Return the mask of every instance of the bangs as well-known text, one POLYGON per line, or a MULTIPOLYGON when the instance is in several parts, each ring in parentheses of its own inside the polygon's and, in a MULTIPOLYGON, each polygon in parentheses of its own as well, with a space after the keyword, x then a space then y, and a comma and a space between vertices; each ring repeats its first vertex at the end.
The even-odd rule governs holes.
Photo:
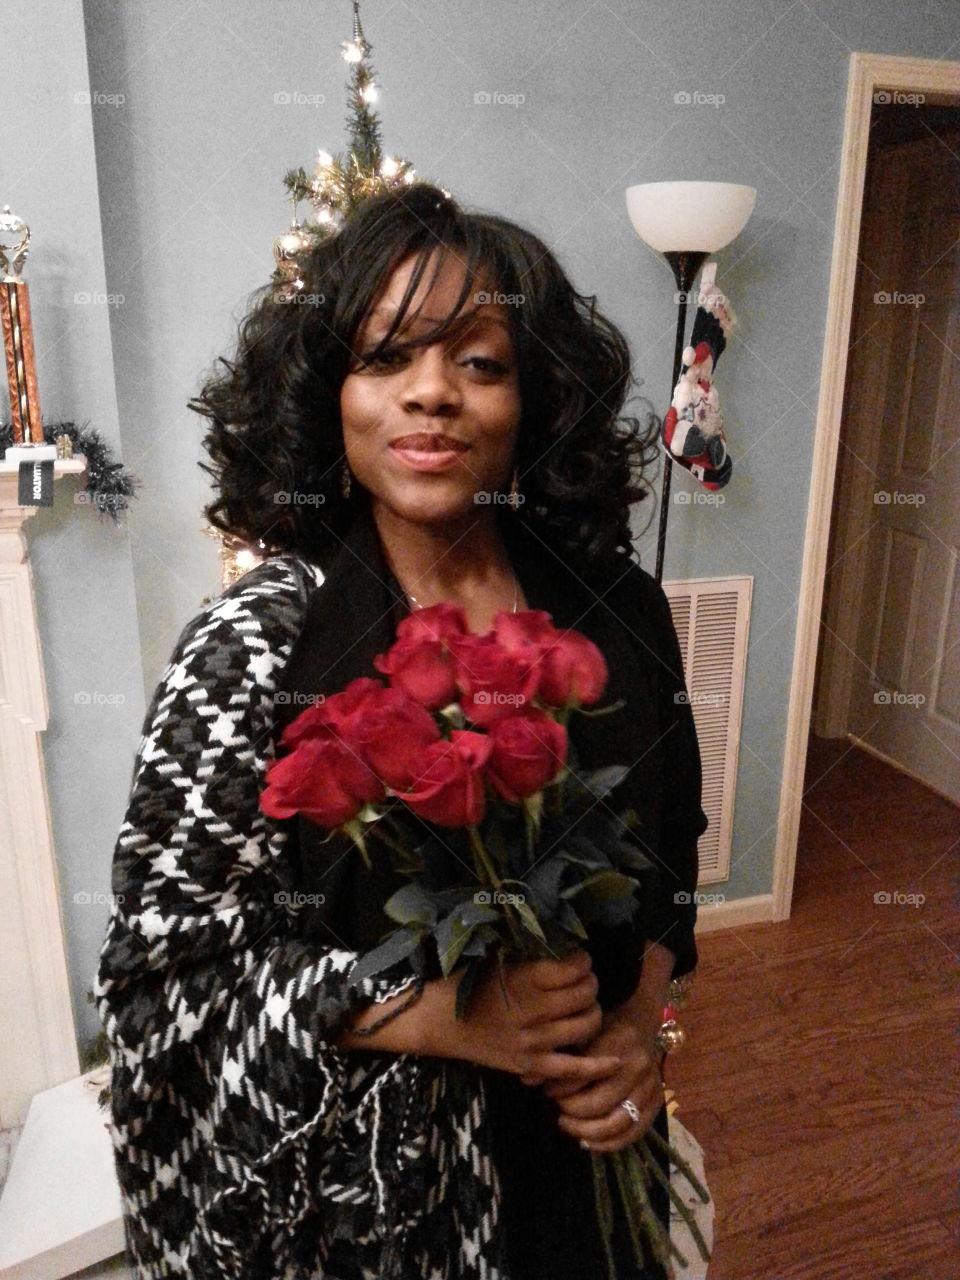
POLYGON ((471 299, 481 306, 481 293, 492 294, 505 287, 505 278, 510 272, 496 239, 483 228, 465 221, 448 229, 450 236, 440 235, 433 228, 419 227, 415 243, 405 242, 387 251, 375 268, 376 288, 358 291, 370 295, 353 309, 345 342, 354 354, 360 329, 381 299, 394 272, 412 257, 414 264, 403 297, 384 334, 368 352, 368 359, 380 355, 388 346, 421 347, 440 341, 468 324, 472 313, 460 314, 471 299), (430 302, 441 271, 453 261, 461 270, 463 275, 457 298, 447 313, 418 336, 398 339, 398 335, 420 318, 430 302), (413 307, 413 300, 426 280, 425 291, 419 305, 413 307))

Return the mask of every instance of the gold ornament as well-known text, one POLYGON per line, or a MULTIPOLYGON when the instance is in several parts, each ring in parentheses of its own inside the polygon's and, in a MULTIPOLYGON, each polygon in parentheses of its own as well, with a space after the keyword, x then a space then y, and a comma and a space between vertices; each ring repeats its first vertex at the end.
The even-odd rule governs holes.
POLYGON ((669 1019, 661 1025, 657 1038, 658 1044, 664 1052, 669 1054, 678 1050, 683 1046, 686 1040, 686 1031, 673 1019, 669 1019))

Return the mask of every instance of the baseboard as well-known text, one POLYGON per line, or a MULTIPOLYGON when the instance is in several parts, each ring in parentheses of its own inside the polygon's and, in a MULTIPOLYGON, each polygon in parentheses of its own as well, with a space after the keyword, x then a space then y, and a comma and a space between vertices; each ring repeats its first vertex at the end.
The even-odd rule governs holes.
POLYGON ((957 797, 948 794, 918 774, 908 769, 901 763, 878 749, 865 740, 852 733, 847 732, 844 736, 852 744, 865 751, 905 776, 909 777, 954 806, 958 804, 957 797))
POLYGON ((731 928, 760 923, 770 923, 773 919, 773 894, 769 893, 720 902, 703 904, 698 907, 696 934, 702 934, 726 928, 731 928))

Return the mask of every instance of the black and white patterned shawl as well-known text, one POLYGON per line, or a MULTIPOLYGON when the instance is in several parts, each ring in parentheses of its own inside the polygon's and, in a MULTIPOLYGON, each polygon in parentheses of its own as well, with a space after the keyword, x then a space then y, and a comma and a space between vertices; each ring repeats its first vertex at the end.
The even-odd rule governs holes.
MULTIPOLYGON (((288 828, 263 816, 257 801, 279 734, 275 696, 312 604, 324 594, 318 569, 299 557, 283 555, 259 565, 185 626, 153 697, 138 750, 129 802, 114 854, 112 911, 93 988, 112 1059, 112 1128, 130 1258, 142 1280, 189 1276, 199 1280, 386 1280, 512 1280, 501 1252, 500 1189, 484 1116, 483 1074, 464 1063, 433 1058, 337 1050, 330 1042, 353 1010, 410 988, 409 972, 387 973, 354 989, 346 981, 356 953, 308 938, 300 926, 297 871, 285 854, 288 828)), ((706 822, 699 807, 699 761, 688 708, 673 695, 684 683, 664 597, 649 577, 633 565, 629 583, 651 625, 641 644, 661 654, 652 666, 650 694, 677 719, 650 739, 676 745, 664 758, 653 791, 671 779, 670 794, 657 795, 655 857, 668 872, 651 933, 674 947, 681 972, 695 963, 690 906, 676 906, 673 890, 696 885, 696 839, 706 822)), ((531 607, 546 607, 530 578, 522 582, 531 607)))

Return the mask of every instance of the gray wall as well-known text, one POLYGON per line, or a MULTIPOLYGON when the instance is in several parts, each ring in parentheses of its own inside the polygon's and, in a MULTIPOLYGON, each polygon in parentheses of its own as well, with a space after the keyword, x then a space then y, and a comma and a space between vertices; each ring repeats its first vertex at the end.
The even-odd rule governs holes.
MULTIPOLYGON (((747 182, 759 188, 757 209, 746 231, 720 258, 720 278, 741 320, 718 369, 735 472, 722 506, 672 506, 666 577, 754 574, 755 587, 729 898, 770 891, 848 61, 851 50, 948 57, 956 28, 954 6, 909 0, 848 0, 814 4, 759 0, 725 4, 693 0, 681 10, 657 3, 416 0, 397 6, 367 0, 363 15, 381 85, 386 144, 469 205, 502 213, 532 227, 553 247, 581 290, 595 294, 633 342, 637 375, 661 412, 666 408, 674 322, 672 278, 664 264, 638 241, 626 217, 623 190, 634 181, 690 177, 747 182), (520 105, 474 104, 482 90, 524 97, 520 105), (675 103, 683 90, 720 99, 719 105, 675 103)), ((89 150, 90 119, 65 102, 63 60, 40 55, 38 30, 64 29, 64 58, 71 72, 84 61, 76 4, 23 8, 28 52, 46 104, 39 112, 24 99, 18 118, 35 167, 13 191, 24 210, 47 218, 63 271, 97 238, 94 183, 98 176, 108 290, 125 298, 109 311, 124 458, 146 483, 125 535, 90 529, 62 513, 35 521, 34 537, 59 549, 36 567, 44 614, 55 614, 67 555, 81 599, 71 606, 71 665, 50 672, 52 726, 67 716, 78 679, 119 690, 139 678, 128 653, 138 611, 144 692, 151 692, 180 629, 218 582, 214 543, 202 533, 206 479, 197 467, 202 422, 184 408, 215 356, 228 350, 246 295, 272 271, 271 242, 289 220, 281 178, 286 169, 343 144, 345 71, 338 45, 350 33, 350 4, 292 0, 107 2, 84 5, 91 91, 124 99, 93 106, 97 175, 89 150), (324 96, 319 105, 274 104, 280 91, 324 96), (61 115, 82 144, 71 151, 61 115)), ((66 883, 103 888, 135 743, 119 714, 99 729, 99 763, 48 734, 49 780, 66 883), (71 798, 93 796, 96 821, 73 840, 71 798)), ((59 369, 69 410, 108 423, 109 352, 103 312, 69 331, 74 358, 59 369)), ((96 953, 91 930, 67 900, 77 990, 88 984, 96 953)), ((642 541, 643 561, 652 568, 652 528, 642 541)))

